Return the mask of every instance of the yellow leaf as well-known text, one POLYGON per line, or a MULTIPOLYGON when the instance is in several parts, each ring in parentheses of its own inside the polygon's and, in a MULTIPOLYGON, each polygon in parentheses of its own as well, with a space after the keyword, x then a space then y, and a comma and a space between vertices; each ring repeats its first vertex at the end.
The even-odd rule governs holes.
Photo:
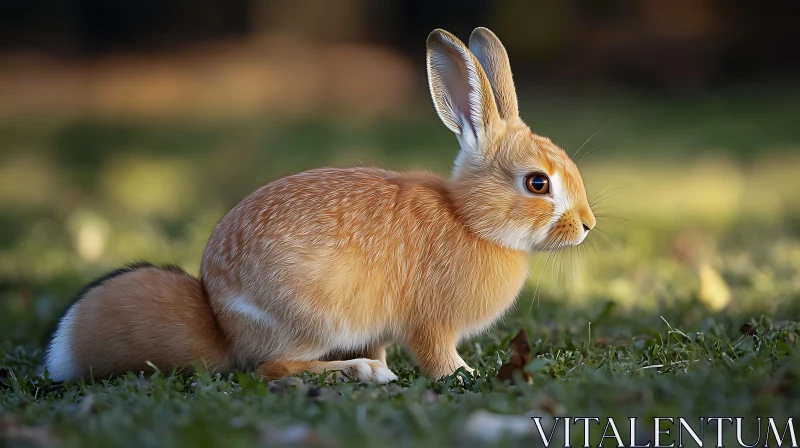
POLYGON ((718 311, 726 307, 732 297, 729 289, 723 278, 709 264, 705 263, 700 266, 699 272, 700 280, 700 288, 699 297, 711 310, 718 311))

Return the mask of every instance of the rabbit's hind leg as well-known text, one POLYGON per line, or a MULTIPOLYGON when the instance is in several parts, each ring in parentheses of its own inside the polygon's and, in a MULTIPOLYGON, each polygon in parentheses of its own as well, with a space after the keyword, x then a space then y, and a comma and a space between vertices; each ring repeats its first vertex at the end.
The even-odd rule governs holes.
POLYGON ((268 380, 272 380, 301 373, 305 371, 316 373, 322 373, 328 371, 339 371, 353 381, 375 382, 380 384, 384 384, 397 379, 396 375, 387 367, 385 363, 377 360, 361 358, 342 361, 298 361, 294 360, 270 361, 263 363, 256 369, 256 373, 268 380))
POLYGON ((320 359, 327 361, 339 361, 360 358, 365 358, 382 362, 386 367, 386 343, 377 343, 365 349, 339 351, 335 351, 327 354, 320 359))

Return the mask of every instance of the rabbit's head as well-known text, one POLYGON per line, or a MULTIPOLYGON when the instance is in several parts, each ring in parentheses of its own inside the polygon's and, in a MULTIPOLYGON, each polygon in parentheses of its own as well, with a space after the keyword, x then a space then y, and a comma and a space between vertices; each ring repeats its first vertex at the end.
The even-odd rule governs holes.
POLYGON ((547 138, 534 134, 519 117, 517 99, 507 54, 499 39, 487 28, 476 28, 471 35, 468 49, 458 38, 443 30, 437 29, 430 34, 427 41, 427 65, 429 85, 437 113, 446 126, 457 135, 461 148, 456 160, 451 179, 452 194, 456 209, 473 232, 508 248, 525 251, 555 249, 581 243, 596 222, 587 199, 584 185, 577 166, 563 150, 547 138))

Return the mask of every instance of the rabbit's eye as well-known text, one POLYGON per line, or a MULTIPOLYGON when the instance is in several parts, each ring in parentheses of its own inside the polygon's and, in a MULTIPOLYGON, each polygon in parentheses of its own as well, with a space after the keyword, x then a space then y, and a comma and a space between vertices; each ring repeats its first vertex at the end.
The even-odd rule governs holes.
POLYGON ((528 191, 535 194, 548 194, 550 189, 550 182, 547 176, 542 174, 533 174, 526 177, 525 181, 525 185, 528 191))

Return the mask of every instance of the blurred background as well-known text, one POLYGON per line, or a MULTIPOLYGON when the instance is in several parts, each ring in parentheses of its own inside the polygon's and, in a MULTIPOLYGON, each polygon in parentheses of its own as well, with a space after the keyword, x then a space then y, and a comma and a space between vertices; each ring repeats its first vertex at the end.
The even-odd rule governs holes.
POLYGON ((489 26, 507 46, 520 98, 522 116, 536 132, 550 137, 578 160, 590 198, 598 201, 599 230, 580 248, 537 258, 523 300, 556 298, 580 305, 600 300, 653 311, 677 301, 697 301, 712 312, 732 309, 797 317, 800 289, 800 7, 796 1, 696 0, 493 0, 404 1, 396 0, 147 0, 120 2, 93 0, 41 0, 0 4, 0 338, 36 345, 84 282, 122 263, 139 260, 178 264, 196 275, 206 240, 219 218, 251 190, 283 175, 321 166, 379 165, 397 170, 425 168, 447 176, 458 145, 433 111, 425 77, 425 38, 439 26, 466 40, 474 26, 489 26))

